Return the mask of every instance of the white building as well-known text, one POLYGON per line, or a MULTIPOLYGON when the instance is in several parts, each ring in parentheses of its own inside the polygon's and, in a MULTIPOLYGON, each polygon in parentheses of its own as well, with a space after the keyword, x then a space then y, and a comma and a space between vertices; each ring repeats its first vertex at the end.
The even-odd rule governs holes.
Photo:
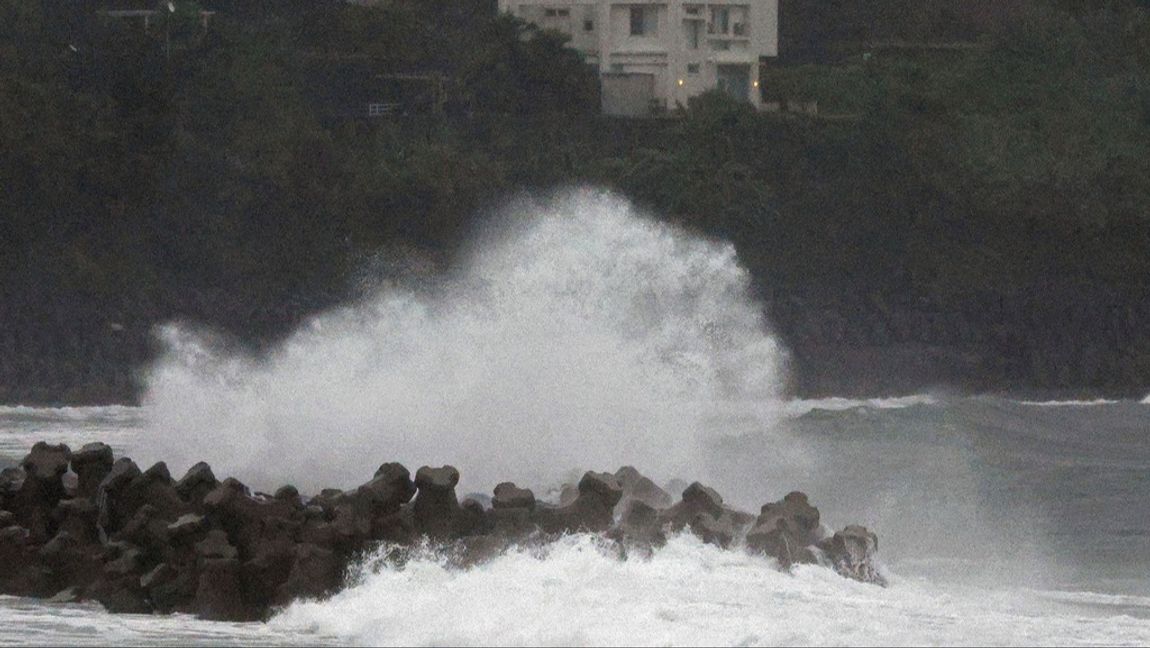
POLYGON ((759 63, 762 58, 778 56, 778 0, 710 0, 705 2, 676 0, 637 3, 614 0, 498 0, 501 9, 545 29, 555 29, 571 36, 571 46, 583 52, 589 63, 599 66, 604 113, 618 115, 647 115, 687 104, 688 98, 717 87, 762 108, 759 89, 759 63))

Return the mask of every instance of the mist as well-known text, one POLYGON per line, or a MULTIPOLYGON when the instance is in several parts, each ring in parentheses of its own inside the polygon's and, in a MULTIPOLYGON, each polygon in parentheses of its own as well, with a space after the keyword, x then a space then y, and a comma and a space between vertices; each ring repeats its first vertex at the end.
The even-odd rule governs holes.
POLYGON ((713 444, 739 432, 738 419, 758 433, 770 433, 779 414, 785 375, 785 355, 749 291, 749 278, 729 243, 710 241, 647 217, 627 201, 605 192, 582 188, 542 199, 523 198, 507 207, 452 274, 429 280, 423 274, 383 283, 358 302, 312 319, 270 352, 256 357, 239 350, 212 332, 173 322, 158 331, 166 350, 149 372, 144 403, 149 422, 136 454, 167 460, 175 473, 203 459, 221 475, 232 475, 263 489, 289 482, 306 491, 326 486, 349 487, 366 480, 384 461, 399 461, 412 468, 449 463, 461 469, 464 488, 487 489, 504 479, 544 488, 578 469, 610 470, 631 463, 657 478, 703 478, 712 470, 713 444))

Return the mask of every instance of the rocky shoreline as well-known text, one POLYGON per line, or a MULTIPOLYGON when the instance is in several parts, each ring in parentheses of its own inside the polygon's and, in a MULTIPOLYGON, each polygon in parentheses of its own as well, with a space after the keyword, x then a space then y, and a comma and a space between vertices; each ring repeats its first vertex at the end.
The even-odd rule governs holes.
POLYGON ((408 548, 430 544, 443 549, 459 569, 479 564, 514 546, 543 545, 567 533, 593 533, 621 556, 650 554, 666 543, 668 533, 693 533, 704 542, 735 551, 746 551, 774 558, 782 570, 797 564, 820 564, 859 581, 885 585, 875 563, 877 535, 858 525, 831 533, 804 493, 792 492, 779 501, 765 504, 757 516, 728 507, 717 492, 697 482, 685 487, 679 501, 630 466, 613 473, 586 472, 578 483, 565 486, 557 505, 539 501, 532 491, 504 482, 489 496, 457 497, 459 473, 453 466, 419 468, 414 477, 399 463, 383 463, 370 481, 347 491, 327 489, 309 498, 287 485, 272 494, 254 493, 235 478, 218 480, 208 465, 201 462, 175 481, 162 461, 143 471, 128 457, 117 458, 105 443, 89 444, 77 451, 41 442, 17 466, 0 470, 0 594, 101 603, 108 611, 127 613, 190 613, 205 619, 241 621, 263 620, 295 599, 327 597, 343 588, 348 567, 380 547, 408 548))

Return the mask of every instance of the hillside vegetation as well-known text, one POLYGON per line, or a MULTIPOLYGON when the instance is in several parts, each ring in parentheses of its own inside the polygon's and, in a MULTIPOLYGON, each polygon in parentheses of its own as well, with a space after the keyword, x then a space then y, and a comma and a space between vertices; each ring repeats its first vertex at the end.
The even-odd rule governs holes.
POLYGON ((0 401, 132 400, 139 369, 152 354, 150 330, 157 323, 181 317, 221 327, 256 347, 277 337, 308 313, 347 298, 366 269, 411 256, 446 269, 485 211, 521 191, 590 183, 616 188, 659 216, 734 242, 796 361, 796 386, 803 392, 908 390, 946 383, 970 389, 1088 389, 1136 393, 1150 382, 1150 10, 1132 1, 975 3, 878 0, 835 13, 833 3, 784 2, 784 45, 801 54, 767 68, 763 90, 771 98, 819 102, 820 116, 762 113, 718 95, 704 95, 665 120, 629 121, 598 117, 597 79, 560 37, 496 15, 487 1, 391 0, 368 6, 306 1, 176 2, 176 13, 161 12, 151 30, 98 18, 90 5, 59 0, 0 0, 0 349, 0 401), (377 120, 336 114, 343 87, 410 72, 444 79, 442 111, 421 107, 377 120), (963 44, 949 48, 881 46, 880 42, 963 44), (199 10, 217 11, 203 30, 199 10))

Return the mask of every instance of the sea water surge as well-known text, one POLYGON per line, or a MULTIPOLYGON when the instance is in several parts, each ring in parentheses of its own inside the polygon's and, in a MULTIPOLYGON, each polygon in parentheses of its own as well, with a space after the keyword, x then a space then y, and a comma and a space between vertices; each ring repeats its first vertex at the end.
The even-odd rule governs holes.
MULTIPOLYGON (((111 615, 95 606, 0 598, 0 643, 236 644, 328 643, 697 644, 992 644, 1143 645, 1150 640, 1150 482, 1150 441, 1145 437, 1150 407, 1136 402, 1043 408, 1001 398, 923 398, 897 408, 888 401, 841 401, 825 409, 794 401, 782 423, 816 450, 839 448, 822 466, 837 471, 835 479, 808 479, 825 519, 853 513, 880 534, 880 555, 891 583, 887 589, 856 583, 819 567, 798 567, 793 574, 780 573, 767 559, 714 549, 689 536, 678 537, 649 559, 619 560, 578 535, 546 550, 515 552, 468 571, 450 569, 433 553, 415 558, 399 569, 367 564, 344 592, 325 602, 298 602, 266 624, 228 624, 183 617, 111 615), (1080 426, 1093 431, 1088 441, 1077 438, 1080 426)), ((76 424, 108 418, 103 407, 58 416, 51 410, 0 411, 0 439, 7 456, 21 455, 36 437, 21 431, 33 425, 40 433, 64 440, 76 424)), ((134 410, 114 430, 125 453, 147 432, 146 411, 134 410)), ((744 436, 728 449, 770 464, 769 445, 744 436)))
POLYGON ((370 557, 349 575, 348 587, 327 601, 295 602, 265 624, 212 623, 186 617, 111 615, 91 606, 0 597, 0 644, 89 643, 640 644, 1150 644, 1150 404, 1133 401, 1053 403, 932 395, 864 400, 788 398, 785 355, 747 292, 747 280, 730 248, 648 221, 619 199, 583 191, 541 204, 521 203, 477 245, 471 261, 448 279, 383 284, 361 303, 315 319, 273 352, 256 358, 185 322, 163 332, 170 350, 152 371, 143 408, 0 409, 0 455, 18 459, 39 439, 76 446, 99 438, 143 464, 165 458, 177 474, 199 459, 258 488, 352 486, 383 461, 458 466, 463 476, 460 492, 489 492, 495 480, 514 479, 545 494, 569 473, 632 463, 661 482, 702 479, 747 511, 796 489, 806 491, 831 525, 859 522, 876 531, 888 588, 858 583, 811 565, 781 573, 770 559, 704 545, 691 535, 677 536, 651 556, 621 559, 589 536, 575 535, 549 546, 515 550, 467 570, 452 568, 435 551, 418 552, 401 565, 370 557))

